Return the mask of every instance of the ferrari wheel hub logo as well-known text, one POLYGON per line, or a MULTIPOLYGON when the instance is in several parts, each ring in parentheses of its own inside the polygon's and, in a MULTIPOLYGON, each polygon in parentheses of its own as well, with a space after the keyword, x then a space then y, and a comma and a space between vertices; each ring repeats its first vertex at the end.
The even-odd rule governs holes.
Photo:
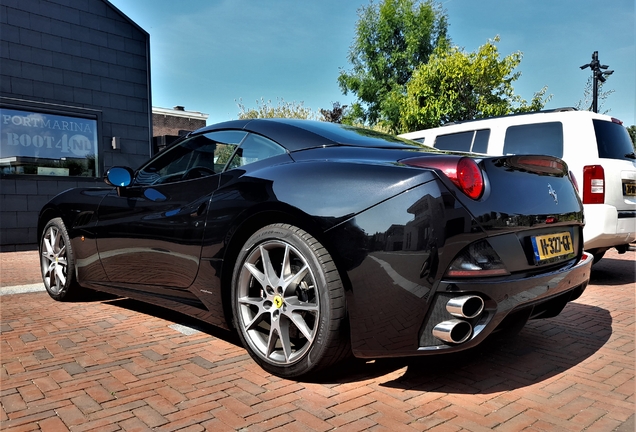
POLYGON ((275 296, 273 300, 275 306, 278 308, 282 307, 283 303, 283 299, 279 296, 275 296))

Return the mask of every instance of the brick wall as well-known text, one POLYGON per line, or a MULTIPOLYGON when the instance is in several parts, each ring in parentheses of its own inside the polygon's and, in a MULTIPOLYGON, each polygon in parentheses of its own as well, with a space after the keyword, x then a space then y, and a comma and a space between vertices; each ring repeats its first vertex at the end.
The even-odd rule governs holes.
POLYGON ((37 220, 39 212, 43 205, 60 192, 75 187, 87 187, 106 186, 102 179, 84 179, 80 177, 58 177, 54 180, 37 176, 26 176, 12 175, 3 177, 0 182, 0 193, 2 197, 2 207, 0 214, 0 252, 11 251, 30 250, 36 248, 37 228, 37 220))
POLYGON ((160 114, 153 114, 152 116, 153 122, 153 136, 160 136, 169 135, 178 136, 180 131, 184 130, 189 131, 193 131, 202 127, 206 126, 206 120, 182 117, 160 114))

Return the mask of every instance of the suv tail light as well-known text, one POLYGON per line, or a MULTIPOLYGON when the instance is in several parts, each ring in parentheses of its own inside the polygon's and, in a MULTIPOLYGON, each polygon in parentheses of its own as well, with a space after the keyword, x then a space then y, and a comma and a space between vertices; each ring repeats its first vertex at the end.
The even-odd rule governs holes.
POLYGON ((447 156, 438 156, 434 157, 417 157, 405 159, 398 161, 406 165, 421 168, 432 168, 441 170, 461 191, 469 197, 475 200, 479 199, 482 195, 484 191, 485 185, 483 174, 477 163, 472 159, 467 157, 447 156))
POLYGON ((591 166, 584 166, 583 171, 583 204, 603 204, 605 200, 604 169, 599 165, 593 165, 591 166))

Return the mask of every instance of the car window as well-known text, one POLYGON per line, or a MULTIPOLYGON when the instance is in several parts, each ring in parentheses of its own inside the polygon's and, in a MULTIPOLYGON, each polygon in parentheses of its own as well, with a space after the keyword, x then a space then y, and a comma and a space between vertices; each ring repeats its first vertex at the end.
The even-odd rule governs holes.
POLYGON ((228 169, 236 168, 278 155, 286 153, 286 150, 271 140, 255 134, 249 134, 241 144, 234 154, 232 160, 228 165, 228 169))
POLYGON ((470 152, 471 145, 474 133, 474 131, 469 131, 465 132, 462 132, 438 136, 435 141, 434 147, 441 150, 448 150, 455 151, 470 152))
POLYGON ((471 150, 473 152, 486 154, 487 152, 490 133, 490 129, 480 130, 476 131, 471 150))
POLYGON ((549 155, 559 157, 563 157, 563 127, 561 122, 547 122, 541 123, 511 126, 506 131, 503 152, 505 155, 514 154, 532 154, 549 155))
POLYGON ((490 129, 483 129, 485 130, 468 131, 438 136, 435 141, 434 147, 441 150, 486 153, 487 151, 488 141, 490 133, 490 129))
POLYGON ((621 159, 634 160, 625 156, 631 154, 634 150, 631 140, 627 131, 622 125, 609 121, 594 119, 593 121, 598 149, 599 157, 602 158, 621 159))
POLYGON ((193 179, 213 175, 221 172, 232 155, 247 133, 242 131, 218 131, 194 136, 177 143, 154 158, 139 170, 135 179, 135 184, 142 185, 160 184, 193 179))

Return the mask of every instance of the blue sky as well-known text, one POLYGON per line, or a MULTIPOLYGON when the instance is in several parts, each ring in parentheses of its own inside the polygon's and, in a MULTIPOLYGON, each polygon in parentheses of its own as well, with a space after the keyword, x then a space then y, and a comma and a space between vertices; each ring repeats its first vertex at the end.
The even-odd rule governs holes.
MULTIPOLYGON (((178 105, 209 114, 208 124, 237 118, 239 98, 248 107, 255 107, 259 98, 300 102, 315 111, 332 106, 332 102, 351 103, 355 97, 342 94, 337 83, 339 69, 350 69, 347 56, 354 34, 358 7, 368 4, 368 0, 328 0, 314 1, 280 0, 109 0, 150 34, 153 106, 168 108, 178 105)), ((597 0, 447 0, 441 2, 449 17, 449 34, 454 44, 472 52, 496 35, 500 36, 499 50, 502 57, 518 50, 524 54, 518 70, 523 74, 514 84, 515 92, 528 100, 545 85, 553 96, 546 108, 573 106, 581 100, 590 69, 580 70, 580 66, 590 62, 593 51, 598 51, 600 61, 616 72, 607 79, 605 90, 614 90, 601 108, 628 125, 636 124, 636 48, 634 0, 615 0, 604 2, 597 0)))

